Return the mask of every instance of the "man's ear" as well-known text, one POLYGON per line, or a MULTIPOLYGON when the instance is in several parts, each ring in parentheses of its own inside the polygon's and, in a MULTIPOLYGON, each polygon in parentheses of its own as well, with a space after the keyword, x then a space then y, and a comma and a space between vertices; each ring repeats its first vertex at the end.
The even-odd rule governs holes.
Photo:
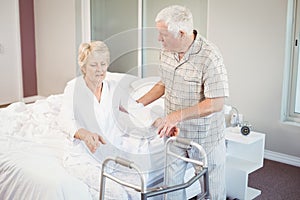
POLYGON ((180 30, 179 33, 180 38, 184 38, 186 34, 185 33, 185 32, 180 30))

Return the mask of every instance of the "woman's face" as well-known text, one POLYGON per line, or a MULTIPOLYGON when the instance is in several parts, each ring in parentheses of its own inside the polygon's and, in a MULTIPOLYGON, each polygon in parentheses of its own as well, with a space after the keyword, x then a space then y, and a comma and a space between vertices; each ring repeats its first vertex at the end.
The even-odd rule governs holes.
POLYGON ((83 71, 85 75, 85 81, 92 84, 97 87, 98 86, 100 86, 102 82, 105 78, 108 66, 107 56, 108 55, 95 53, 91 55, 90 56, 84 68, 83 67, 83 71))

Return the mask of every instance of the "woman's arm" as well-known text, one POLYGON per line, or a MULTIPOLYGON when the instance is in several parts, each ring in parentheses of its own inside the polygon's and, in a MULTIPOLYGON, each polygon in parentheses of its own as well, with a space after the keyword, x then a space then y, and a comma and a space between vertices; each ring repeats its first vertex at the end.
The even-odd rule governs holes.
POLYGON ((71 140, 78 139, 84 141, 85 143, 92 153, 94 153, 98 147, 99 147, 100 143, 105 144, 105 142, 103 138, 97 134, 89 131, 83 128, 80 128, 77 124, 74 115, 74 109, 73 105, 74 99, 74 82, 70 81, 67 85, 64 91, 62 105, 61 110, 59 114, 58 121, 58 123, 63 131, 69 134, 71 140))
POLYGON ((75 80, 68 82, 66 88, 65 86, 62 102, 62 104, 59 115, 58 116, 58 123, 62 131, 66 132, 69 136, 71 140, 74 140, 74 136, 76 132, 78 129, 74 115, 73 101, 74 91, 74 86, 75 80))
POLYGON ((84 141, 85 143, 92 153, 94 153, 97 149, 99 147, 100 143, 105 144, 107 144, 106 143, 103 138, 99 135, 95 133, 93 133, 85 129, 81 128, 77 130, 74 136, 74 138, 84 141))

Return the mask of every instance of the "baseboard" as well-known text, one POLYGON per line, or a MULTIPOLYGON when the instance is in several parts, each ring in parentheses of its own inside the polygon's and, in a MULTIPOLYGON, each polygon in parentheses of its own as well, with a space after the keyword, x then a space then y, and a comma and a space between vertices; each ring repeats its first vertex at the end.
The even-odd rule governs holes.
POLYGON ((46 97, 42 96, 36 95, 35 96, 25 97, 21 100, 25 103, 32 103, 36 101, 37 100, 43 99, 46 97))
POLYGON ((265 150, 264 153, 264 158, 267 159, 283 163, 295 166, 300 167, 300 158, 298 157, 289 155, 276 152, 274 152, 269 150, 265 150))

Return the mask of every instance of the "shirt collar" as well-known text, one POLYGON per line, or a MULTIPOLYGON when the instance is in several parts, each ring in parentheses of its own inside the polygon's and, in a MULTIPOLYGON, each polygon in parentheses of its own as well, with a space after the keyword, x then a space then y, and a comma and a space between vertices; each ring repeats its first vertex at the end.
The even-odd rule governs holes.
POLYGON ((174 55, 175 59, 179 62, 185 62, 185 61, 189 60, 190 55, 192 55, 196 54, 201 50, 202 46, 202 39, 201 37, 197 37, 198 35, 198 34, 196 30, 193 30, 194 37, 194 41, 193 42, 187 51, 184 55, 182 59, 179 61, 179 57, 178 53, 174 53, 174 55))

